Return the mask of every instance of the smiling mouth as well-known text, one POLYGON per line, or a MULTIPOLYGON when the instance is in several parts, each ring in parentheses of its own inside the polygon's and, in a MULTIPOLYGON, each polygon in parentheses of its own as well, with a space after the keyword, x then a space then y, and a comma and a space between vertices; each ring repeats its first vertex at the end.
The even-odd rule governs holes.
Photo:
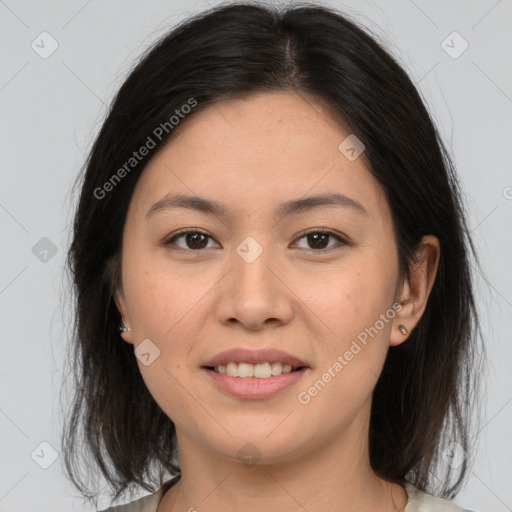
POLYGON ((286 364, 284 365, 278 362, 267 362, 255 364, 230 362, 226 365, 210 366, 202 367, 219 374, 223 374, 235 378, 254 378, 265 379, 279 376, 280 375, 299 371, 309 367, 305 366, 294 367, 286 364))

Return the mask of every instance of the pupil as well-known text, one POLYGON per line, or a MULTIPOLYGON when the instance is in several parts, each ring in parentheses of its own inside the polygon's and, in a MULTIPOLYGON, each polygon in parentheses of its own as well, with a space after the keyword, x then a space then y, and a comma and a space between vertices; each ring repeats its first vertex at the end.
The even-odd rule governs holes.
POLYGON ((326 233, 314 233, 316 234, 309 235, 310 245, 315 248, 325 248, 326 244, 322 244, 322 242, 320 242, 321 247, 318 247, 318 238, 321 237, 323 241, 326 241, 329 235, 326 233), (311 240, 313 240, 312 244, 311 240))
MULTIPOLYGON (((193 244, 189 244, 189 247, 192 246, 191 248, 203 248, 201 244, 201 238, 205 239, 206 238, 204 234, 198 233, 194 233, 196 234, 188 235, 190 241, 191 239, 193 244)), ((203 246, 204 244, 204 239, 203 241, 203 246)))

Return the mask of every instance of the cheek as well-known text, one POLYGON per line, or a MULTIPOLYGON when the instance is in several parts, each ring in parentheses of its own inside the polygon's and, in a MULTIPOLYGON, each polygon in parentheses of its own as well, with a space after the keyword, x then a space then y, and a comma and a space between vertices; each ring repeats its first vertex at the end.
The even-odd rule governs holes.
POLYGON ((307 404, 304 410, 316 418, 322 418, 326 424, 333 421, 332 415, 336 417, 335 423, 348 421, 356 415, 364 404, 368 403, 385 361, 389 345, 388 339, 391 328, 391 320, 383 321, 381 315, 387 312, 393 296, 392 279, 374 262, 366 261, 359 270, 354 268, 332 274, 328 280, 329 288, 317 289, 308 295, 308 301, 313 301, 314 305, 308 304, 328 327, 317 336, 313 336, 318 352, 317 366, 299 391, 303 393, 297 398, 300 404, 307 404))
POLYGON ((389 335, 392 323, 391 316, 383 321, 381 316, 388 312, 393 299, 394 287, 394 274, 384 263, 386 258, 378 258, 371 253, 363 257, 360 252, 357 262, 340 266, 337 270, 319 278, 309 280, 310 286, 307 296, 307 304, 322 321, 317 323, 322 329, 316 338, 317 346, 322 348, 311 384, 315 386, 316 380, 320 377, 320 388, 326 382, 326 393, 322 393, 323 398, 318 401, 318 405, 342 398, 347 407, 354 407, 368 399, 382 369, 389 345, 389 335))
POLYGON ((200 308, 199 298, 205 294, 209 288, 206 282, 197 278, 189 280, 186 275, 174 273, 154 265, 143 266, 139 263, 127 293, 131 312, 135 318, 134 324, 137 345, 144 339, 150 339, 158 348, 159 354, 150 365, 146 366, 141 361, 137 360, 141 375, 151 395, 165 413, 177 424, 187 418, 190 396, 184 389, 183 384, 191 351, 197 338, 200 322, 194 321, 195 308, 200 308))
POLYGON ((139 336, 162 339, 168 336, 181 325, 181 320, 187 317, 201 298, 205 296, 212 285, 205 274, 197 271, 190 272, 183 268, 174 268, 168 264, 164 265, 156 258, 151 261, 139 261, 130 266, 127 265, 127 273, 130 277, 129 285, 125 288, 130 307, 139 336))
POLYGON ((323 326, 320 332, 333 339, 342 340, 356 335, 363 329, 372 325, 389 306, 394 292, 392 275, 371 257, 360 258, 357 264, 348 264, 348 261, 339 266, 324 273, 319 272, 298 278, 294 290, 301 299, 317 316, 323 326))

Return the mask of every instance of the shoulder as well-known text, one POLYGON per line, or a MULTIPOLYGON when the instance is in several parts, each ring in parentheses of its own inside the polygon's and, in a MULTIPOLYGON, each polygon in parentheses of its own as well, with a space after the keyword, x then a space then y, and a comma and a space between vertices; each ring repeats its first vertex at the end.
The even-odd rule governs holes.
POLYGON ((174 477, 163 484, 158 491, 152 494, 148 495, 126 504, 110 507, 99 512, 157 512, 157 508, 165 493, 173 484, 177 482, 179 478, 174 477))
POLYGON ((404 512, 474 512, 469 510, 461 508, 451 501, 446 499, 434 496, 425 492, 421 491, 408 482, 404 485, 408 496, 408 501, 404 512))

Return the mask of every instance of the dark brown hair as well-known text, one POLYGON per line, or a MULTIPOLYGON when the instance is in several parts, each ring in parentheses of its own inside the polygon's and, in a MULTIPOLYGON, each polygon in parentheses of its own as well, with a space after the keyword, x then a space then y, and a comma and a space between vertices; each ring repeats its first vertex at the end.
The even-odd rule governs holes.
MULTIPOLYGON (((153 138, 156 146, 148 157, 116 181, 105 194, 98 192, 160 126, 193 97, 196 105, 180 125, 181 130, 197 112, 219 101, 265 91, 295 91, 320 101, 365 144, 364 161, 383 188, 392 213, 401 275, 408 277, 414 251, 424 234, 434 234, 441 243, 439 268, 424 314, 406 342, 391 348, 373 394, 369 438, 371 467, 385 480, 403 484, 407 479, 419 488, 451 499, 458 492, 469 466, 471 414, 479 382, 482 357, 477 357, 480 328, 474 301, 470 256, 477 258, 466 223, 462 199, 454 167, 422 99, 407 74, 378 40, 341 13, 318 5, 298 4, 283 9, 256 3, 223 5, 187 19, 154 44, 134 67, 116 95, 84 166, 67 263, 73 282, 74 305, 73 342, 70 346, 75 392, 62 440, 67 472, 82 494, 90 499, 95 496, 82 479, 81 456, 94 463, 115 492, 115 500, 134 485, 152 491, 163 482, 164 473, 180 473, 174 424, 152 398, 140 374, 132 347, 119 336, 120 315, 113 297, 119 278, 122 235, 128 206, 136 183, 149 160, 173 135, 173 129, 153 138), (454 441, 469 453, 458 469, 443 463, 440 454, 454 441)), ((87 477, 93 468, 86 465, 87 477)))

